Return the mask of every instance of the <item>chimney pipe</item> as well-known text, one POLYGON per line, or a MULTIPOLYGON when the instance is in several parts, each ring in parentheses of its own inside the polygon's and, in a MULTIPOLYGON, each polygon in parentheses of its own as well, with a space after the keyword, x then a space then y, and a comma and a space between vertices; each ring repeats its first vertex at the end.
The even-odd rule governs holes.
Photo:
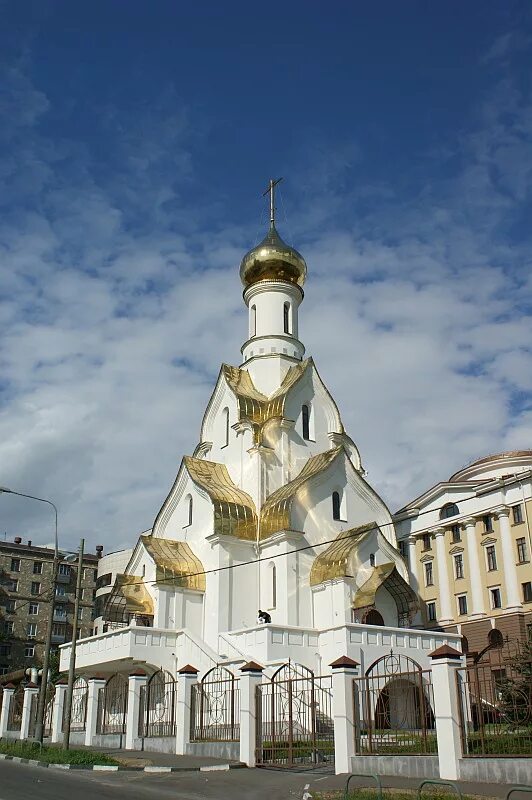
POLYGON ((104 549, 103 545, 97 545, 95 549, 96 549, 96 553, 98 558, 101 558, 103 553, 103 549, 104 549))
POLYGON ((17 544, 21 544, 22 542, 22 541, 21 537, 15 537, 14 539, 14 543, 17 544))

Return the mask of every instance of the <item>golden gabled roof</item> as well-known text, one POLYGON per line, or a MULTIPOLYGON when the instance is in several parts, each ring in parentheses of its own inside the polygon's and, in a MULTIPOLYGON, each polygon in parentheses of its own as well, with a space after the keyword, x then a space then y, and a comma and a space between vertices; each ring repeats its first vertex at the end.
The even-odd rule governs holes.
POLYGON ((237 397, 239 408, 239 420, 249 420, 253 425, 255 443, 260 443, 262 439, 262 430, 265 423, 274 418, 283 418, 286 398, 291 388, 298 382, 305 372, 310 362, 310 358, 300 364, 294 365, 289 369, 280 386, 272 395, 267 396, 258 391, 254 385, 248 371, 228 365, 222 365, 223 373, 227 383, 237 397))
POLYGON ((350 529, 339 533, 336 539, 327 549, 317 556, 312 566, 310 574, 310 585, 315 586, 332 579, 346 577, 348 561, 352 551, 356 549, 366 534, 378 527, 374 521, 367 524, 350 529))
POLYGON ((260 522, 260 538, 263 539, 280 530, 291 529, 291 508, 294 497, 306 482, 327 469, 330 465, 343 450, 342 445, 310 458, 296 478, 278 489, 270 495, 262 506, 260 522))
POLYGON ((117 574, 113 588, 105 605, 104 614, 106 620, 119 622, 126 621, 123 615, 128 614, 146 615, 153 616, 154 612, 153 598, 148 591, 144 582, 140 576, 133 575, 117 574))
POLYGON ((375 604, 376 593, 381 586, 385 587, 395 600, 397 608, 400 613, 407 613, 419 605, 418 597, 414 591, 398 572, 395 564, 391 562, 375 566, 370 577, 357 592, 353 605, 354 609, 366 608, 375 604))
POLYGON ((250 495, 238 488, 233 482, 225 465, 207 460, 186 456, 184 463, 192 480, 207 492, 214 505, 214 534, 234 536, 240 539, 253 541, 256 539, 257 519, 254 503, 250 495))
POLYGON ((204 592, 206 588, 206 583, 203 564, 193 553, 188 543, 180 541, 170 540, 146 535, 140 537, 144 547, 155 563, 156 567, 156 579, 165 583, 184 588, 199 590, 204 592))

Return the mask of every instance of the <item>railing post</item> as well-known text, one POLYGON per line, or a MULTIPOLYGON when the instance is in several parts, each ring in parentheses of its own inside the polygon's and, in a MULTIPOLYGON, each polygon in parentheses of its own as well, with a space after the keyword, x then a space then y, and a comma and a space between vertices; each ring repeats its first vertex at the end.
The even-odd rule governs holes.
POLYGON ((240 761, 250 767, 254 767, 256 763, 256 720, 257 714, 256 701, 257 688, 262 682, 263 667, 252 661, 241 667, 240 692, 240 761))
POLYGON ((147 676, 145 672, 141 670, 137 670, 129 675, 128 682, 128 700, 126 722, 126 731, 125 750, 137 750, 139 739, 138 735, 139 725, 139 716, 141 708, 141 687, 146 686, 147 680, 147 676))
POLYGON ((15 686, 11 683, 10 683, 3 687, 3 699, 0 717, 0 739, 6 737, 9 716, 11 705, 15 691, 15 686))
POLYGON ((359 663, 345 656, 336 660, 329 665, 332 669, 332 706, 334 730, 335 764, 335 774, 352 773, 353 765, 352 760, 356 753, 355 744, 355 738, 356 728, 353 679, 358 675, 359 663))
POLYGON ((457 668, 461 665, 463 657, 461 653, 448 645, 443 645, 428 655, 432 660, 432 680, 434 703, 434 711, 438 749, 439 770, 440 778, 455 780, 459 778, 460 761, 462 754, 459 705, 458 689, 456 680, 457 668))
POLYGON ((191 710, 191 703, 192 687, 197 681, 198 670, 194 667, 190 665, 186 665, 178 671, 176 721, 176 754, 181 755, 185 755, 187 750, 187 746, 190 742, 191 710))
POLYGON ((30 683, 24 688, 23 708, 22 713, 20 734, 19 738, 22 740, 28 739, 30 734, 31 716, 33 698, 39 694, 39 688, 36 684, 30 683))
POLYGON ((55 694, 53 704, 51 727, 51 739, 52 743, 58 743, 63 741, 63 722, 64 708, 68 684, 68 678, 61 678, 56 684, 55 694))
POLYGON ((96 734, 98 711, 98 702, 100 689, 105 687, 106 679, 96 676, 88 679, 87 707, 85 735, 85 746, 91 747, 96 734))

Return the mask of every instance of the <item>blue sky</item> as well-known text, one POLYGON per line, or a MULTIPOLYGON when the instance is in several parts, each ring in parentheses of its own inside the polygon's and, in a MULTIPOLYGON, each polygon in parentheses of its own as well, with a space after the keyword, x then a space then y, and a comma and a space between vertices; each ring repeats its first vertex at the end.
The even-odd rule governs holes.
MULTIPOLYGON (((220 361, 237 364, 246 326, 237 269, 241 256, 263 233, 267 214, 261 195, 269 177, 285 176, 279 207, 280 232, 306 255, 310 273, 301 314, 301 335, 340 406, 345 425, 359 446, 371 481, 393 509, 475 457, 505 449, 532 447, 532 279, 530 241, 532 146, 531 63, 532 15, 526 2, 227 3, 178 4, 174 2, 21 2, 2 2, 0 126, 0 377, 0 483, 58 501, 63 540, 73 546, 81 534, 114 550, 151 525, 184 453, 191 453, 220 361)), ((0 496, 0 531, 48 541, 48 521, 41 507, 0 496)))

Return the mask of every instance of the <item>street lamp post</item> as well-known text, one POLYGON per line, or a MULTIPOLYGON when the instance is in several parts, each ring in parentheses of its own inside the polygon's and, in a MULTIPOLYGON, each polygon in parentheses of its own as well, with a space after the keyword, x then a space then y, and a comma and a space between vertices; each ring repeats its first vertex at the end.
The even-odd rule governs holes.
POLYGON ((5 493, 27 498, 48 504, 54 509, 55 519, 54 553, 52 579, 52 594, 50 611, 46 633, 45 646, 43 657, 42 676, 39 694, 35 730, 35 739, 42 743, 43 738, 44 720, 50 655, 53 623, 53 619, 59 557, 58 546, 58 515, 57 508, 54 503, 49 500, 24 493, 18 492, 5 487, 0 487, 0 493, 5 493))

